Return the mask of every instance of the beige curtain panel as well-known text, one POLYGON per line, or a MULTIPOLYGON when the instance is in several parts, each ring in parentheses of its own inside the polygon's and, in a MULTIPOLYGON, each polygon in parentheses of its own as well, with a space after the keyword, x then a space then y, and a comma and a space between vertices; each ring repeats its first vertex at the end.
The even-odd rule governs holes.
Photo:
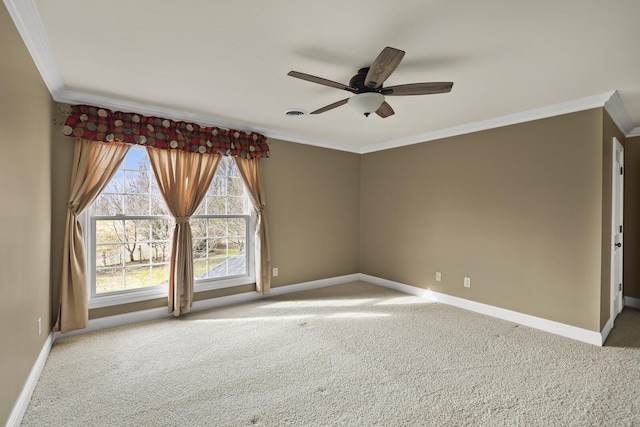
POLYGON ((267 295, 270 293, 271 283, 271 276, 270 272, 271 266, 269 236, 268 231, 266 211, 266 204, 262 181, 261 164, 259 159, 250 159, 235 157, 234 159, 248 191, 248 195, 257 214, 257 220, 255 232, 255 263, 256 285, 257 291, 267 295))
POLYGON ((81 139, 76 139, 66 223, 65 237, 63 249, 63 260, 60 290, 60 302, 57 321, 54 330, 64 332, 88 327, 88 303, 85 253, 82 229, 77 216, 88 207, 100 193, 112 178, 129 149, 130 145, 117 142, 104 143, 81 139))
POLYGON ((177 316, 189 312, 192 305, 194 280, 192 242, 192 235, 189 220, 203 199, 211 182, 221 156, 216 154, 202 154, 179 150, 166 150, 148 147, 147 151, 161 193, 169 210, 176 222, 173 234, 170 263, 169 297, 168 310, 177 316))

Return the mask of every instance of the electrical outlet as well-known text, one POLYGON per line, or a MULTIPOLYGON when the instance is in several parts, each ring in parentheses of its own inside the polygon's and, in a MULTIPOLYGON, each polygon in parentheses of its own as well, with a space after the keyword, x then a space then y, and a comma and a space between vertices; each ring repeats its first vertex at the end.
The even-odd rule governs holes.
POLYGON ((274 267, 272 271, 272 275, 273 277, 277 277, 279 273, 278 268, 276 267, 274 267))
POLYGON ((464 280, 464 287, 470 288, 471 284, 471 279, 469 277, 465 277, 464 280))
POLYGON ((42 330, 42 321, 41 317, 37 319, 38 327, 38 336, 41 336, 42 330))
POLYGON ((435 278, 437 282, 439 282, 443 279, 442 278, 441 272, 436 272, 435 274, 435 278))

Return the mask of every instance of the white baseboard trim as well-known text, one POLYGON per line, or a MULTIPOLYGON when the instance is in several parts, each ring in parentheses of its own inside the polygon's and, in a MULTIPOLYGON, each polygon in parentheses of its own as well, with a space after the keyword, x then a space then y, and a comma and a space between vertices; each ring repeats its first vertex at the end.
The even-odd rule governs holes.
POLYGON ((94 319, 90 319, 86 328, 63 333, 57 332, 55 334, 55 339, 63 338, 72 336, 79 335, 110 328, 159 319, 171 316, 166 307, 160 307, 158 308, 150 309, 105 317, 94 319))
POLYGON ((640 310, 640 300, 639 298, 629 297, 624 297, 624 305, 633 308, 640 310))
POLYGON ((602 343, 599 345, 603 345, 613 328, 613 322, 611 318, 609 318, 607 322, 603 328, 601 332, 601 339, 602 343))
POLYGON ((298 292, 332 286, 351 282, 360 280, 360 273, 348 275, 306 282, 273 288, 271 289, 271 293, 266 297, 273 296, 278 296, 298 292))
POLYGON ((602 333, 581 328, 509 310, 473 301, 436 292, 417 287, 396 282, 364 274, 360 274, 360 280, 401 291, 407 293, 428 298, 437 302, 449 305, 530 327, 598 346, 602 346, 604 339, 602 333))
POLYGON ((40 352, 21 391, 19 396, 14 405, 6 424, 7 427, 18 427, 21 423, 30 401, 32 395, 35 389, 50 352, 54 339, 53 331, 46 339, 40 352))
MULTIPOLYGON (((247 302, 260 299, 313 289, 331 286, 335 285, 359 280, 360 274, 355 274, 347 275, 273 288, 272 287, 270 295, 266 295, 256 292, 249 292, 221 297, 198 301, 194 302, 191 309, 192 312, 247 302)), ((166 307, 160 307, 158 308, 150 309, 94 319, 89 320, 87 328, 68 332, 55 334, 55 339, 111 328, 154 320, 165 318, 173 316, 173 313, 169 313, 166 307)))

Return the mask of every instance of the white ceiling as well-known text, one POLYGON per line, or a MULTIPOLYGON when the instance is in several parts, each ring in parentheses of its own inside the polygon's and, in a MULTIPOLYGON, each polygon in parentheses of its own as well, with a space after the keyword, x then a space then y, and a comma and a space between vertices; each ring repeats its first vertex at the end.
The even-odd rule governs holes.
POLYGON ((270 137, 358 152, 364 152, 602 105, 616 90, 616 121, 626 134, 640 134, 640 29, 640 0, 483 0, 366 0, 305 2, 298 0, 173 1, 163 0, 4 0, 55 100, 73 103, 91 103, 109 108, 181 119, 190 119, 200 123, 260 132, 270 137), (282 111, 293 108, 311 111, 349 96, 348 92, 303 81, 286 75, 291 69, 347 84, 360 67, 368 66, 386 45, 406 51, 405 58, 384 86, 427 81, 453 81, 455 86, 450 94, 386 98, 397 114, 388 118, 359 116, 348 104, 319 115, 288 117, 282 111))

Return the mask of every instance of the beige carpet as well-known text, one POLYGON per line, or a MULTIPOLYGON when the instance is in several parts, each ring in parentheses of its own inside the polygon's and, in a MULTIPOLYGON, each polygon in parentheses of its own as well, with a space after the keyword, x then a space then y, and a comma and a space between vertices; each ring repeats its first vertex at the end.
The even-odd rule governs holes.
POLYGON ((180 320, 168 319, 58 340, 54 345, 22 424, 28 426, 427 426, 468 425, 577 426, 640 426, 640 315, 637 311, 624 310, 609 341, 614 346, 597 347, 393 291, 357 282, 188 315, 180 320))

